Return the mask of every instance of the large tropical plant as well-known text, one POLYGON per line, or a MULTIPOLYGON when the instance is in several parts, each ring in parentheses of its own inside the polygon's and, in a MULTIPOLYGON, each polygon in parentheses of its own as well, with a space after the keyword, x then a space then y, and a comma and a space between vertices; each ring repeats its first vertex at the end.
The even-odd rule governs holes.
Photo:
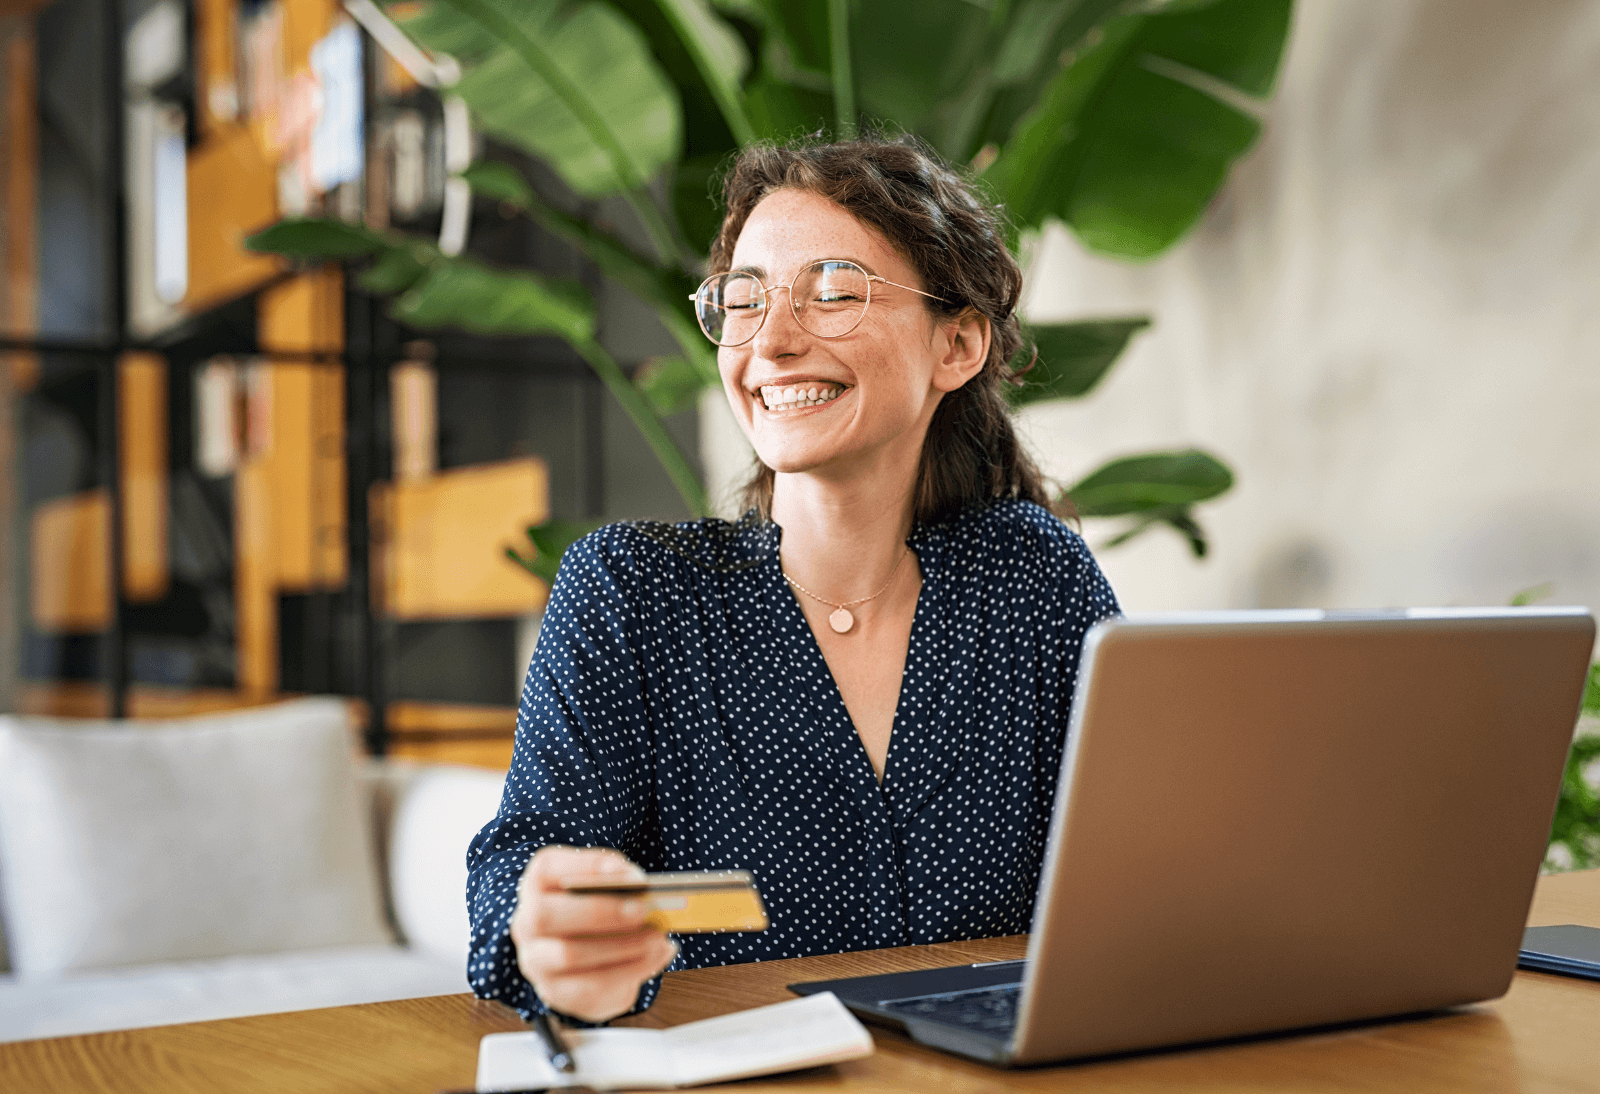
MULTIPOLYGON (((639 429, 692 511, 706 511, 705 491, 660 420, 718 381, 712 348, 697 331, 689 302, 718 214, 708 188, 717 168, 741 145, 822 130, 850 136, 863 122, 916 132, 954 163, 966 164, 1006 209, 1018 238, 1059 219, 1093 250, 1134 261, 1158 255, 1188 232, 1261 128, 1253 109, 1272 89, 1290 22, 1292 0, 714 0, 412 0, 389 8, 414 43, 457 62, 462 75, 450 91, 465 101, 482 133, 547 164, 569 190, 586 199, 619 199, 637 222, 638 247, 596 220, 570 215, 505 162, 481 160, 460 175, 475 191, 527 216, 583 251, 599 270, 654 307, 678 351, 629 375, 599 344, 594 300, 577 284, 444 253, 428 240, 325 220, 288 220, 252 237, 255 248, 305 260, 360 260, 359 285, 392 298, 393 317, 416 328, 455 327, 484 334, 560 336, 594 369, 639 429)), ((1126 457, 1108 463, 1065 490, 1081 515, 1129 517, 1116 543, 1160 523, 1182 532, 1198 556, 1207 548, 1192 507, 1230 488, 1233 475, 1215 456, 1193 450, 1126 457)), ((1118 317, 1030 327, 1040 358, 1012 393, 1016 404, 1083 396, 1094 388, 1148 318, 1118 317)), ((551 525, 534 532, 534 570, 547 576, 576 529, 551 525)))

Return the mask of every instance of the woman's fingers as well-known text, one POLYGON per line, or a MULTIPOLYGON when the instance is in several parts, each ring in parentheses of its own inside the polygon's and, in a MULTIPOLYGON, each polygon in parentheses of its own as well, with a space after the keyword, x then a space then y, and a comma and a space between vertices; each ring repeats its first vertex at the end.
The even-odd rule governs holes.
POLYGON ((642 900, 630 895, 576 894, 566 891, 577 880, 624 883, 643 881, 644 873, 621 853, 606 848, 543 847, 531 858, 521 880, 510 930, 520 968, 542 1000, 559 1011, 592 1021, 602 1021, 631 1009, 641 985, 672 962, 678 948, 659 930, 645 925, 647 911, 642 900))
POLYGON ((522 878, 521 888, 545 892, 561 891, 572 881, 582 878, 614 879, 619 882, 642 881, 645 873, 620 852, 607 848, 580 848, 552 845, 541 848, 530 860, 522 878))
POLYGON ((566 887, 578 880, 613 880, 620 884, 643 880, 644 872, 619 852, 610 849, 548 846, 539 850, 530 860, 520 884, 518 905, 513 920, 513 934, 518 940, 549 936, 594 936, 635 932, 643 926, 647 912, 642 900, 625 896, 568 894, 566 887))
POLYGON ((528 901, 524 927, 529 933, 536 936, 565 936, 602 937, 638 932, 644 925, 647 912, 643 901, 637 898, 601 895, 572 895, 559 892, 540 893, 538 900, 528 901))
POLYGON ((593 939, 550 937, 534 937, 526 947, 519 947, 519 956, 544 976, 562 976, 630 968, 639 963, 657 960, 664 951, 665 936, 657 930, 641 930, 630 935, 593 939))
POLYGON ((529 977, 541 999, 557 1010, 588 1021, 603 1021, 625 1012, 633 1006, 641 985, 666 967, 676 955, 677 947, 657 932, 650 932, 651 943, 635 960, 603 970, 552 971, 529 977))

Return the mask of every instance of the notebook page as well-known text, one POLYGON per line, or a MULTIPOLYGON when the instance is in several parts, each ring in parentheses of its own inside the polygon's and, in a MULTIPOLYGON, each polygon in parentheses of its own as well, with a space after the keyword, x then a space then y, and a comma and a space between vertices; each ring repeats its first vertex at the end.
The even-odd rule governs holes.
POLYGON ((867 1056, 874 1050, 870 1034, 831 992, 696 1022, 661 1031, 673 1058, 673 1069, 680 1085, 688 1086, 797 1069, 867 1056))
POLYGON ((775 1073, 862 1057, 874 1051, 870 1034, 831 992, 822 994, 661 1030, 649 1029, 565 1030, 564 1034, 578 1068, 573 1074, 558 1073, 549 1063, 543 1043, 534 1032, 493 1033, 480 1040, 476 1085, 479 1092, 583 1084, 600 1088, 656 1088, 693 1085, 775 1073))
POLYGON ((550 1063, 543 1043, 533 1031, 492 1034, 481 1039, 475 1085, 478 1091, 512 1090, 585 1084, 598 1088, 639 1087, 670 1087, 676 1085, 671 1053, 664 1040, 664 1031, 649 1029, 564 1030, 564 1037, 578 1066, 575 1073, 558 1073, 550 1063))

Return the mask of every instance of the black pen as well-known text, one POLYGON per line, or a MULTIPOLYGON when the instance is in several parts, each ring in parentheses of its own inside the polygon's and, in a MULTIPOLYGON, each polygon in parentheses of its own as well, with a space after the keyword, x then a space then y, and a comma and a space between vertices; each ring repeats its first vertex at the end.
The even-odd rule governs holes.
POLYGON ((558 1072, 571 1073, 576 1070, 576 1064, 565 1042, 557 1032, 545 1013, 536 1013, 533 1018, 534 1027, 545 1046, 548 1058, 551 1064, 558 1072))

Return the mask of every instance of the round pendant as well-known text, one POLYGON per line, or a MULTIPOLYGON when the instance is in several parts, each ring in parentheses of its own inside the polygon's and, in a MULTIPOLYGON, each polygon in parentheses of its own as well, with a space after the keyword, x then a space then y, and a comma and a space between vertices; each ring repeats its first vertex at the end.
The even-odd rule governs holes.
POLYGON ((842 607, 837 609, 829 615, 828 620, 830 627, 837 633, 843 634, 849 631, 854 623, 854 618, 851 612, 842 607))

